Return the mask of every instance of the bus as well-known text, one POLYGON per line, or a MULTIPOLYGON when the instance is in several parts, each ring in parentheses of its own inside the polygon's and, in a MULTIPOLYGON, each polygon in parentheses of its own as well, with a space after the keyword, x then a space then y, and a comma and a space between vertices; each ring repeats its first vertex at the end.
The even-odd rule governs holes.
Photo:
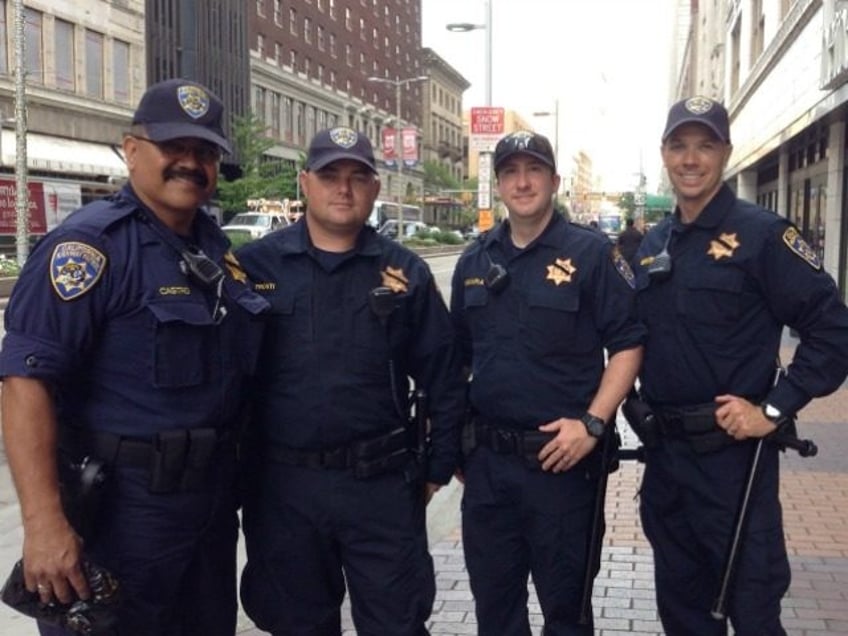
POLYGON ((615 242, 622 229, 623 222, 621 212, 617 210, 607 210, 599 213, 598 218, 598 229, 609 237, 611 241, 615 242))
MULTIPOLYGON (((385 223, 389 219, 398 219, 398 207, 397 203, 383 200, 376 200, 367 221, 368 224, 379 230, 385 223)), ((403 219, 409 221, 423 221, 422 209, 418 206, 409 204, 402 204, 402 211, 403 219)))

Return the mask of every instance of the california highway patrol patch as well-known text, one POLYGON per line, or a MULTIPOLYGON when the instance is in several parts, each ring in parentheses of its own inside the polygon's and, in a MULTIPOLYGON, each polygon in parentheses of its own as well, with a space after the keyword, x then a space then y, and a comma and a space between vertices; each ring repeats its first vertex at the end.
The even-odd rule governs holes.
POLYGON ((813 248, 806 242, 795 227, 788 227, 783 234, 783 241, 793 253, 800 257, 812 267, 816 270, 820 270, 822 266, 821 262, 813 248))
POLYGON ((612 258, 615 268, 631 288, 635 288, 635 276, 630 266, 625 258, 621 254, 617 248, 612 251, 612 258))
POLYGON ((198 119, 206 114, 209 110, 210 100, 206 92, 197 86, 190 85, 186 85, 178 88, 177 94, 179 103, 184 112, 194 119, 198 119))
POLYGON ((50 263, 50 274, 51 282, 56 293, 62 300, 68 301, 80 297, 92 288, 99 279, 106 265, 106 257, 100 251, 89 245, 79 242, 65 242, 57 245, 54 249, 50 263))

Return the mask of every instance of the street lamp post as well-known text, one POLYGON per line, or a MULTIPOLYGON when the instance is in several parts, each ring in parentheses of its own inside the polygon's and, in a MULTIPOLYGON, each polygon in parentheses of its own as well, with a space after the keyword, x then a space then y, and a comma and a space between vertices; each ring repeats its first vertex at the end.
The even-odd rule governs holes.
MULTIPOLYGON (((464 23, 450 23, 446 25, 447 30, 454 32, 467 32, 480 29, 485 30, 485 48, 484 52, 485 74, 485 106, 492 107, 492 43, 493 39, 492 18, 492 0, 484 0, 484 10, 485 20, 484 24, 464 23)), ((494 212, 494 203, 492 195, 492 151, 479 152, 478 163, 478 227, 482 216, 484 194, 488 199, 488 207, 494 212), (480 174, 486 174, 488 182, 484 184, 480 174)))
POLYGON ((549 111, 542 111, 532 112, 533 116, 537 117, 554 116, 554 154, 558 167, 559 165, 558 145, 559 139, 559 100, 558 97, 555 101, 555 107, 553 112, 549 111))
POLYGON ((411 83, 419 82, 429 80, 428 76, 422 75, 419 76, 394 80, 376 76, 368 77, 367 81, 392 85, 395 89, 396 112, 395 131, 395 156, 398 186, 397 203, 397 220, 398 224, 396 237, 399 242, 403 241, 404 228, 403 223, 403 185, 402 181, 403 165, 402 157, 403 153, 401 134, 401 105, 402 87, 411 83))
POLYGON ((25 92, 26 88, 25 47, 25 19, 24 8, 22 0, 15 0, 15 52, 16 56, 15 89, 16 151, 16 253, 18 265, 23 266, 29 254, 28 233, 28 214, 29 202, 27 182, 27 159, 26 136, 27 125, 26 118, 27 113, 25 92))

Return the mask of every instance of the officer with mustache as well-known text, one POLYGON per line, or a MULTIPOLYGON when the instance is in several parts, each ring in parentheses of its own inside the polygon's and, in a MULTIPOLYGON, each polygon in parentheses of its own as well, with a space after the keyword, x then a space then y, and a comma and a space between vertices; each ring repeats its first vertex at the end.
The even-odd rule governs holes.
MULTIPOLYGON (((179 635, 232 636, 236 626, 236 550, 238 527, 235 487, 236 432, 246 383, 258 352, 258 316, 268 304, 254 293, 215 220, 199 210, 215 191, 220 158, 231 149, 222 129, 223 105, 215 95, 198 83, 174 78, 154 85, 143 95, 122 145, 130 180, 114 197, 83 206, 37 244, 23 270, 6 309, 6 334, 1 355, 3 440, 20 502, 24 530, 23 565, 26 588, 46 604, 91 598, 92 586, 84 574, 86 560, 107 568, 120 581, 122 602, 115 619, 120 636, 179 635), (63 499, 79 482, 79 473, 90 476, 90 486, 99 493, 99 506, 84 517, 63 499)), ((41 634, 70 633, 41 621, 41 634)))

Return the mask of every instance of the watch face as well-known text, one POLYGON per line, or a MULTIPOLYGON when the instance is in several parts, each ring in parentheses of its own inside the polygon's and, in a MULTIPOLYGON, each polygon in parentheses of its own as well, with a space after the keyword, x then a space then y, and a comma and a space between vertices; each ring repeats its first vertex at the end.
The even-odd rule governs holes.
POLYGON ((768 419, 776 419, 781 417, 781 413, 779 409, 770 404, 766 404, 764 407, 764 413, 768 419))
POLYGON ((595 416, 593 416, 588 413, 581 418, 589 434, 594 437, 599 438, 604 434, 605 424, 603 420, 595 416))

